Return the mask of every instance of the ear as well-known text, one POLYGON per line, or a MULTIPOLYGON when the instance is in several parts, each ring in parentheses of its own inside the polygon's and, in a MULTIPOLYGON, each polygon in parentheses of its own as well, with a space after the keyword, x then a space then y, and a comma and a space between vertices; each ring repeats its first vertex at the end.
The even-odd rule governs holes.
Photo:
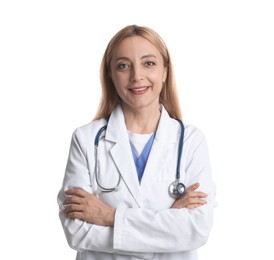
POLYGON ((165 67, 164 68, 162 80, 163 83, 166 81, 168 72, 168 67, 167 66, 165 67))

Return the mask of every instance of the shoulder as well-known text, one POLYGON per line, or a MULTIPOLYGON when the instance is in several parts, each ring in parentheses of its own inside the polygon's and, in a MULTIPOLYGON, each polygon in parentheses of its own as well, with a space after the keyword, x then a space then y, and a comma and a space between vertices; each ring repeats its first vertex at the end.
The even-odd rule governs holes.
POLYGON ((205 139, 205 136, 201 129, 200 129, 197 127, 193 125, 191 125, 185 124, 185 141, 191 141, 200 142, 205 139))
MULTIPOLYGON (((159 127, 162 131, 163 128, 164 135, 160 135, 167 138, 172 141, 177 141, 181 134, 181 124, 178 122, 179 120, 173 118, 169 116, 169 115, 163 106, 162 107, 162 116, 159 123, 159 127)), ((185 145, 189 145, 193 146, 197 145, 205 140, 205 137, 202 131, 197 127, 193 125, 186 123, 183 119, 184 133, 184 141, 185 145)))
POLYGON ((76 128, 73 133, 72 135, 72 139, 74 139, 83 144, 84 143, 90 143, 95 137, 100 128, 107 124, 105 119, 98 119, 100 120, 95 120, 89 123, 76 128))
POLYGON ((191 125, 185 125, 184 148, 188 154, 192 154, 196 152, 195 151, 199 150, 203 149, 201 150, 207 151, 207 143, 206 138, 202 130, 201 131, 198 127, 191 125))

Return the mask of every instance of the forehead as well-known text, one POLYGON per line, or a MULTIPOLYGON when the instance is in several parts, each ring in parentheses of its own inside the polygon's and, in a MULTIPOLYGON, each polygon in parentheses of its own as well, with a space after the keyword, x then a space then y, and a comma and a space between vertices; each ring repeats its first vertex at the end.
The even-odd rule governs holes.
POLYGON ((161 53, 159 51, 151 42, 140 36, 131 36, 133 37, 128 37, 124 39, 114 48, 113 55, 114 58, 117 58, 121 56, 124 57, 139 56, 141 57, 145 55, 153 55, 157 57, 161 57, 161 53))

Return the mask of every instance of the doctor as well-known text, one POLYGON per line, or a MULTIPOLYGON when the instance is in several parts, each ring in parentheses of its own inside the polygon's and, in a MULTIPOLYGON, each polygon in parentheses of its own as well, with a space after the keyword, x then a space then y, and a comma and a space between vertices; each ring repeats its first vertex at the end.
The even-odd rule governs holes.
POLYGON ((197 249, 206 243, 212 226, 215 191, 215 187, 211 177, 211 172, 206 142, 202 133, 196 128, 189 125, 182 128, 176 119, 180 119, 181 115, 169 53, 163 41, 158 34, 149 28, 134 25, 125 27, 112 38, 107 47, 102 62, 101 71, 102 97, 96 117, 90 124, 77 128, 73 135, 63 185, 58 196, 61 222, 69 245, 77 251, 77 260, 141 259, 198 260, 197 249), (176 178, 176 168, 180 159, 178 155, 180 138, 184 130, 183 149, 180 167, 180 182, 185 189, 175 199, 170 192, 170 185, 176 178))

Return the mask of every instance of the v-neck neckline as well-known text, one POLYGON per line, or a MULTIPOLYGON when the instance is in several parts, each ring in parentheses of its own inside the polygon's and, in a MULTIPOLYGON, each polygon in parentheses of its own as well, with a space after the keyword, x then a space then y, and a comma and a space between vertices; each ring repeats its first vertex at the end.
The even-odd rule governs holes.
POLYGON ((153 133, 145 145, 139 157, 137 155, 134 148, 133 144, 130 141, 130 144, 134 161, 136 169, 138 175, 139 183, 141 183, 141 181, 145 168, 149 155, 153 142, 155 137, 155 133, 153 133))

